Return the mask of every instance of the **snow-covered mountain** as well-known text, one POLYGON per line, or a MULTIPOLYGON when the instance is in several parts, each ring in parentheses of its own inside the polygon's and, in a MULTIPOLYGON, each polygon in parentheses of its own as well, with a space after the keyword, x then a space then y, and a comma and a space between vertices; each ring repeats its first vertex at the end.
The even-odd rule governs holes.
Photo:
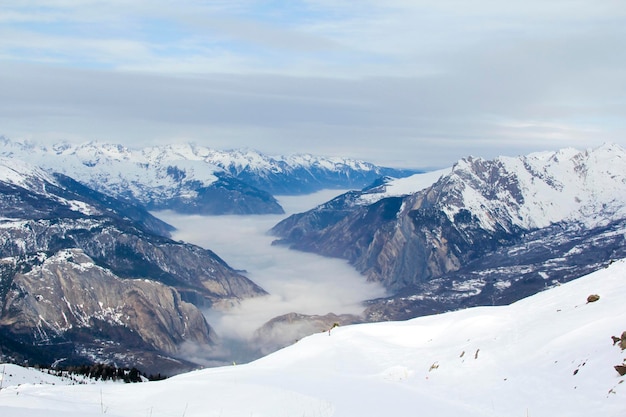
POLYGON ((626 416, 626 385, 615 367, 624 364, 626 340, 626 263, 618 260, 609 267, 577 280, 548 290, 508 306, 474 308, 407 321, 343 326, 308 337, 289 347, 249 364, 202 370, 177 376, 164 381, 135 384, 104 384, 73 386, 51 385, 43 381, 23 382, 28 370, 7 366, 5 372, 12 373, 0 393, 0 413, 4 416, 60 417, 108 415, 113 416, 220 416, 224 417, 263 416, 317 416, 322 417, 369 416, 512 417, 520 416, 549 417, 557 416, 584 417, 595 415, 618 417, 626 416), (590 295, 600 296, 596 302, 588 302, 590 295))
POLYGON ((144 368, 190 369, 191 364, 176 359, 183 344, 193 344, 210 350, 215 339, 199 308, 265 294, 261 288, 231 268, 213 252, 193 245, 173 241, 166 236, 171 227, 141 208, 94 191, 61 174, 51 174, 14 158, 0 158, 0 355, 22 362, 50 363, 60 357, 68 357, 68 362, 113 361, 126 364, 142 363, 144 368))
POLYGON ((282 209, 274 197, 269 194, 233 177, 220 168, 203 159, 195 147, 188 145, 174 145, 136 150, 120 145, 91 142, 77 145, 66 143, 57 144, 49 147, 28 143, 13 142, 1 137, 2 155, 26 160, 51 172, 62 173, 95 190, 144 206, 150 210, 170 209, 184 213, 205 214, 250 214, 283 213, 282 209))
POLYGON ((403 318, 475 304, 510 302, 559 281, 569 280, 604 265, 612 258, 624 256, 626 224, 626 151, 616 145, 605 145, 596 149, 583 151, 567 149, 556 152, 537 153, 522 157, 502 157, 490 161, 472 157, 461 160, 451 169, 399 179, 386 179, 360 192, 349 192, 308 212, 291 216, 274 227, 273 232, 294 248, 347 259, 371 280, 380 281, 397 296, 374 305, 370 318, 403 318))
POLYGON ((81 144, 60 143, 49 147, 30 143, 15 142, 0 137, 1 155, 25 159, 50 171, 63 173, 94 189, 110 195, 140 203, 152 210, 170 209, 184 213, 213 214, 251 214, 282 213, 282 209, 272 194, 297 194, 311 192, 326 188, 360 188, 383 175, 401 176, 411 172, 379 167, 365 162, 339 158, 326 158, 304 155, 285 157, 271 157, 252 150, 219 151, 192 144, 177 144, 136 149, 131 149, 121 145, 92 142, 81 144))
POLYGON ((461 210, 468 210, 478 219, 481 227, 487 230, 521 228, 529 230, 544 227, 562 221, 575 221, 593 225, 596 220, 604 222, 625 217, 626 213, 624 187, 626 180, 626 152, 619 145, 606 144, 596 149, 581 151, 571 148, 563 149, 556 152, 540 152, 520 157, 500 157, 490 161, 474 157, 468 157, 457 162, 452 168, 417 174, 403 178, 385 178, 360 192, 353 192, 347 195, 353 197, 351 204, 366 206, 386 198, 412 195, 430 187, 439 187, 436 191, 444 200, 436 202, 445 209, 446 216, 452 221, 461 210))
POLYGON ((337 157, 322 157, 305 154, 286 156, 267 156, 255 151, 212 151, 206 153, 206 160, 224 169, 237 178, 258 188, 269 192, 275 195, 293 195, 310 193, 324 189, 359 189, 384 176, 403 177, 414 174, 416 170, 400 169, 382 167, 363 161, 337 157))

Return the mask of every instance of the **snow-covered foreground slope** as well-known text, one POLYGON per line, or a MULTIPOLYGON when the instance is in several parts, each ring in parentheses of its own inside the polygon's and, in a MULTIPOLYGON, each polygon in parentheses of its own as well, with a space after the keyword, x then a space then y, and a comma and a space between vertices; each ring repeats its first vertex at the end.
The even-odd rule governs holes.
POLYGON ((80 384, 93 383, 94 381, 82 376, 65 374, 64 376, 60 376, 46 372, 46 371, 33 368, 27 368, 11 364, 0 364, 0 388, 5 387, 12 387, 24 384, 45 385, 75 385, 80 384))
POLYGON ((626 416, 626 384, 613 367, 625 361, 626 353, 612 343, 611 336, 620 336, 626 327, 626 262, 620 260, 609 267, 572 282, 543 292, 509 306, 476 308, 406 321, 350 326, 311 336, 289 347, 250 364, 203 370, 178 376, 165 381, 130 385, 116 384, 62 387, 24 385, 5 388, 0 392, 0 415, 5 416, 85 416, 106 414, 112 416, 273 416, 483 416, 626 416), (599 301, 587 303, 589 294, 599 294, 599 301))

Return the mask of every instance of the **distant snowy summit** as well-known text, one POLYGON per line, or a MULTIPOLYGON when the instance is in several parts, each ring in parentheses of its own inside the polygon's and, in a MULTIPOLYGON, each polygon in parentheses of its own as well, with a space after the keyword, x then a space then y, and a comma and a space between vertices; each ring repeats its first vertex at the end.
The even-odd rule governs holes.
POLYGON ((141 204, 151 210, 169 209, 183 213, 206 214, 258 214, 283 213, 282 209, 273 194, 290 195, 308 193, 328 188, 361 188, 384 175, 400 177, 415 173, 415 171, 379 167, 370 163, 341 158, 326 158, 307 155, 272 157, 250 150, 220 151, 192 144, 179 144, 133 149, 120 145, 95 142, 80 144, 61 143, 50 146, 12 141, 0 137, 1 155, 26 160, 49 171, 63 173, 98 191, 141 204))
POLYGON ((559 282, 570 280, 603 266, 612 259, 626 256, 626 151, 617 145, 608 144, 591 150, 564 149, 556 152, 541 152, 519 157, 500 157, 492 160, 470 157, 462 159, 449 169, 400 179, 386 178, 362 190, 344 194, 307 212, 291 216, 274 227, 272 232, 293 248, 346 259, 370 280, 382 283, 396 297, 371 307, 371 318, 399 319, 472 305, 510 302, 559 282))

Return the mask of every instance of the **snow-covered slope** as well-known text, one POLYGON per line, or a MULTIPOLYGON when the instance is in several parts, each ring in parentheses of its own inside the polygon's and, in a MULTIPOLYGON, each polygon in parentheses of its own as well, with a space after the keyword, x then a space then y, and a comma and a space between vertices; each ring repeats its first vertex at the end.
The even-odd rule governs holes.
POLYGON ((43 183, 47 182, 52 184, 56 184, 56 180, 51 175, 32 165, 20 160, 16 160, 4 157, 0 157, 0 181, 28 189, 32 191, 42 191, 43 183))
POLYGON ((616 144, 606 144, 598 148, 582 151, 570 148, 554 152, 535 153, 524 157, 501 157, 489 162, 479 158, 469 158, 459 161, 453 168, 451 174, 442 178, 443 200, 438 203, 443 208, 451 221, 464 208, 479 219, 481 227, 486 230, 520 228, 528 230, 545 227, 562 221, 583 223, 588 228, 626 217, 626 151, 616 144))
POLYGON ((0 388, 6 388, 20 386, 24 384, 33 385, 56 385, 60 386, 67 385, 73 385, 91 383, 95 383, 96 381, 80 375, 71 375, 66 372, 50 372, 44 369, 28 368, 12 364, 0 364, 0 388))
MULTIPOLYGON (((72 198, 64 198, 57 193, 47 190, 52 186, 61 188, 63 187, 55 177, 39 168, 20 160, 10 158, 0 157, 0 191, 3 195, 6 189, 19 189, 37 196, 36 198, 48 199, 69 210, 79 212, 86 215, 97 215, 102 213, 98 209, 84 201, 80 201, 72 198)), ((17 201, 13 201, 9 204, 15 204, 17 201)), ((3 214, 8 214, 3 209, 3 214)))
POLYGON ((446 417, 469 416, 517 417, 592 416, 620 417, 626 415, 626 384, 613 367, 625 361, 626 352, 612 342, 611 336, 619 337, 626 328, 626 262, 618 261, 608 267, 583 278, 543 292, 508 306, 475 308, 402 322, 392 322, 342 327, 306 338, 296 344, 250 364, 203 370, 178 376, 161 382, 126 385, 117 384, 63 387, 23 385, 6 387, 0 393, 0 413, 4 416, 38 416, 55 417, 108 415, 113 416, 284 416, 431 416, 446 417), (586 302, 590 294, 599 294, 599 301, 586 302))
POLYGON ((381 179, 380 183, 373 184, 373 186, 364 189, 352 203, 356 205, 371 205, 385 198, 394 197, 401 197, 413 194, 431 186, 444 175, 450 173, 451 169, 443 169, 429 172, 416 174, 406 177, 400 178, 386 177, 381 179))
POLYGON ((63 175, 49 173, 36 166, 15 158, 0 157, 0 218, 27 219, 57 219, 63 217, 67 217, 115 215, 141 223, 147 229, 160 234, 168 235, 172 227, 157 219, 142 208, 93 191, 81 185, 72 179, 63 175))

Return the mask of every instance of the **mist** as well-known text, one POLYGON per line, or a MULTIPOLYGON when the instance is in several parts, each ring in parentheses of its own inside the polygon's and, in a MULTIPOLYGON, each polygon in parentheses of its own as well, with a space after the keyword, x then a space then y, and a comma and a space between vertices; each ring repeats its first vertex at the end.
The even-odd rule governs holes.
MULTIPOLYGON (((237 215, 215 216, 183 215, 168 211, 155 213, 155 215, 178 229, 173 234, 174 239, 192 243, 213 251, 230 265, 267 291, 270 295, 246 300, 226 311, 209 310, 204 312, 208 321, 220 338, 223 358, 230 355, 240 361, 252 360, 260 352, 267 353, 267 347, 250 345, 259 341, 253 337, 256 330, 271 319, 292 312, 310 315, 341 314, 360 314, 363 310, 362 301, 384 296, 386 291, 378 284, 370 283, 344 260, 328 258, 313 254, 291 250, 283 246, 271 246, 276 238, 267 233, 274 225, 291 214, 305 211, 342 193, 337 190, 327 190, 304 196, 290 196, 276 197, 287 213, 283 215, 237 215)), ((284 345, 293 340, 298 330, 284 328, 284 345)), ((281 344, 281 335, 275 335, 274 344, 281 344)))

